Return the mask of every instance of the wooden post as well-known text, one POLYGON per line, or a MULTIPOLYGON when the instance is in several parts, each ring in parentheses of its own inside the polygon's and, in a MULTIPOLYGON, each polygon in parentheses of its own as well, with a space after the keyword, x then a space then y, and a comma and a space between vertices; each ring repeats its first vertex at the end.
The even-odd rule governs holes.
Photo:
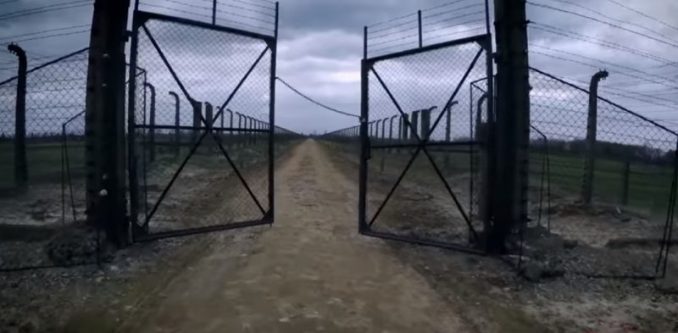
POLYGON ((492 253, 505 253, 506 239, 513 230, 527 221, 527 179, 530 113, 528 47, 526 9, 526 0, 494 0, 496 51, 495 57, 497 68, 496 157, 496 165, 491 166, 494 174, 495 184, 493 190, 495 197, 492 202, 496 206, 492 210, 494 222, 487 235, 487 250, 492 253))
POLYGON ((128 223, 125 217, 126 206, 125 199, 125 107, 125 41, 127 37, 127 23, 129 0, 95 0, 90 40, 86 103, 86 134, 87 196, 87 219, 88 223, 105 229, 108 240, 120 246, 128 244, 128 223))

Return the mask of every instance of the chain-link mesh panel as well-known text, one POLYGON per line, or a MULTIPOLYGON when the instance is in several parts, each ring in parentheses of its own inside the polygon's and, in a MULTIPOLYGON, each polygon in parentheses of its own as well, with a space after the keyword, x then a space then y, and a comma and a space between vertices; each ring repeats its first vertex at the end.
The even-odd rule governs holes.
MULTIPOLYGON (((360 153, 360 126, 355 126, 346 128, 327 133, 320 138, 330 143, 335 148, 351 156, 351 160, 357 161, 360 153)), ((397 135, 398 128, 394 128, 394 135, 397 135)), ((391 133, 390 129, 388 133, 391 133)))
POLYGON ((25 188, 14 188, 14 151, 17 90, 18 81, 15 77, 0 86, 0 157, 3 161, 0 171, 0 250, 0 270, 9 270, 94 263, 101 259, 98 234, 93 228, 84 224, 85 194, 85 151, 84 147, 85 125, 84 116, 88 61, 88 50, 84 49, 30 69, 26 77, 25 111, 26 153, 28 178, 25 188))
POLYGON ((590 276, 653 277, 661 265, 660 251, 667 242, 667 231, 672 218, 672 207, 675 203, 674 191, 675 153, 678 135, 643 117, 604 98, 597 97, 597 117, 589 117, 589 92, 546 73, 531 69, 531 117, 529 187, 529 220, 519 231, 524 253, 531 264, 548 265, 547 269, 590 276), (592 195, 589 203, 586 194, 589 186, 592 195))
POLYGON ((477 149, 472 150, 470 154, 470 167, 472 180, 470 185, 470 190, 469 215, 475 226, 479 227, 483 224, 484 215, 487 211, 486 203, 481 200, 481 196, 483 192, 483 188, 489 180, 489 161, 487 153, 490 127, 488 120, 488 109, 489 105, 487 83, 487 78, 481 78, 471 82, 469 89, 469 129, 472 140, 478 142, 477 149))
POLYGON ((64 122, 62 126, 62 157, 63 161, 62 174, 63 183, 62 190, 62 212, 65 220, 78 221, 85 221, 86 198, 85 183, 86 175, 85 152, 85 112, 83 111, 64 122))
POLYGON ((484 38, 472 42, 452 45, 393 58, 379 59, 373 62, 369 75, 369 110, 368 133, 371 146, 367 182, 367 222, 375 232, 384 232, 451 244, 468 244, 469 240, 476 241, 483 225, 473 221, 474 190, 475 184, 473 157, 479 146, 473 135, 471 113, 474 98, 468 94, 471 83, 487 76, 485 53, 481 44, 484 38), (427 145, 419 146, 425 140, 427 145))
POLYGON ((136 164, 140 193, 137 224, 153 232, 172 231, 222 225, 263 219, 269 210, 269 188, 268 167, 272 161, 269 155, 269 110, 270 106, 271 54, 266 41, 190 24, 150 18, 138 30, 137 66, 145 71, 144 82, 137 86, 137 105, 135 124, 136 164))
MULTIPOLYGON (((27 74, 26 93, 26 150, 29 173, 29 185, 36 185, 59 180, 61 125, 71 117, 83 111, 85 107, 85 88, 86 84, 88 53, 86 49, 67 56, 55 62, 31 71, 27 74)), ((0 140, 2 144, 2 157, 5 162, 0 182, 0 188, 7 188, 13 186, 14 182, 13 157, 13 148, 10 143, 14 139, 17 79, 13 79, 0 86, 0 140)))
POLYGON ((14 153, 15 121, 15 111, 17 88, 17 81, 13 80, 0 85, 0 157, 4 163, 0 163, 0 191, 4 192, 12 189, 15 185, 14 170, 14 153))

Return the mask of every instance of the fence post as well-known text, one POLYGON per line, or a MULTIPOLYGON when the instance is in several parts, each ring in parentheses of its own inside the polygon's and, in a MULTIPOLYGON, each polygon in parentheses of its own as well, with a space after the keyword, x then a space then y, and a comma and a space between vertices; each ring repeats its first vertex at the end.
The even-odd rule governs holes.
POLYGON ((178 94, 173 91, 169 91, 169 95, 173 96, 175 100, 175 117, 174 148, 174 152, 176 158, 180 155, 180 145, 181 141, 180 128, 180 100, 178 94))
POLYGON ((359 232, 362 233, 368 230, 366 210, 367 204, 367 184, 368 162, 370 153, 368 119, 369 121, 369 74, 370 66, 367 61, 368 51, 368 26, 363 27, 363 57, 361 61, 361 90, 360 123, 360 155, 359 178, 359 196, 358 219, 359 232))
MULTIPOLYGON (((213 106, 210 102, 206 102, 204 103, 205 113, 205 119, 207 130, 211 132, 212 131, 214 119, 213 118, 214 114, 213 113, 213 106)), ((213 149, 217 149, 213 146, 211 146, 206 148, 207 152, 210 153, 213 149)))
POLYGON ((588 117, 587 122, 586 153, 584 169, 584 175, 582 187, 582 200, 584 204, 590 205, 592 200, 595 163, 595 151, 597 131, 597 115, 598 93, 598 86, 600 81, 608 76, 608 72, 603 70, 598 72, 592 76, 590 83, 589 92, 588 117))
POLYGON ((480 166, 479 164, 480 174, 480 189, 481 193, 478 204, 478 217, 483 223, 485 229, 489 231, 491 227, 489 219, 491 200, 489 193, 492 191, 490 183, 492 170, 491 168, 490 157, 492 153, 490 148, 489 137, 491 129, 491 120, 489 108, 486 114, 487 121, 484 125, 482 122, 483 104, 488 97, 488 93, 485 93, 478 99, 475 117, 475 137, 471 139, 484 144, 479 145, 480 166))
MULTIPOLYGON (((530 114, 529 75, 526 0, 494 0, 496 52, 490 56, 497 61, 496 147, 492 151, 498 155, 491 160, 497 164, 491 166, 494 172, 492 193, 497 197, 492 200, 494 222, 487 235, 487 250, 491 253, 503 253, 506 249, 506 242, 510 233, 518 228, 522 230, 527 220, 527 178, 530 114)), ((488 91, 493 87, 488 84, 488 91)), ((487 49, 492 45, 488 42, 487 49)), ((492 79, 490 74, 488 82, 492 79)), ((495 97, 490 96, 490 101, 495 97)))
POLYGON ((391 117, 389 123, 389 138, 388 136, 389 142, 393 139, 393 122, 397 115, 395 115, 391 117))
POLYGON ((212 128, 213 122, 214 121, 213 116, 213 106, 211 103, 207 102, 205 102, 205 114, 206 126, 208 129, 212 128))
POLYGON ((622 186, 622 197, 621 204, 624 206, 628 205, 629 186, 630 172, 630 162, 626 161, 624 165, 622 179, 623 177, 622 186))
POLYGON ((192 101, 191 101, 193 112, 193 116, 192 125, 193 129, 191 131, 191 140, 193 144, 196 143, 198 136, 199 129, 201 125, 202 103, 194 100, 192 101))
POLYGON ((407 123, 409 119, 409 115, 404 113, 401 117, 401 123, 400 121, 401 127, 401 134, 400 139, 406 142, 409 138, 409 126, 407 126, 407 123))
POLYGON ((381 137, 382 140, 386 139, 385 132, 385 126, 388 119, 388 118, 382 120, 381 137))
MULTIPOLYGON (((228 138, 227 145, 232 146, 233 144, 233 137, 234 133, 233 131, 234 127, 233 120, 233 111, 229 109, 227 109, 224 111, 229 113, 229 126, 230 130, 228 132, 228 138)), ((222 113, 222 121, 224 116, 222 113)))
MULTIPOLYGON (((220 130, 218 131, 223 137, 225 125, 224 117, 225 119, 225 112, 222 111, 219 117, 220 117, 220 130)), ((217 112, 219 112, 218 110, 217 112)))
POLYGON ((252 132, 253 129, 254 131, 254 118, 250 116, 247 116, 248 120, 249 138, 249 144, 252 145, 255 141, 256 140, 255 136, 255 132, 252 132))
MULTIPOLYGON (((388 140, 389 144, 393 144, 393 124, 394 120, 399 116, 397 115, 395 115, 390 118, 389 127, 389 136, 388 140)), ((391 153, 395 150, 392 148, 388 150, 391 153)))
POLYGON ((149 161, 152 162, 155 160, 156 151, 155 142, 155 134, 156 102, 156 91, 154 85, 148 82, 144 82, 144 86, 150 90, 151 102, 150 108, 149 131, 149 161))
POLYGON ((232 136, 234 132, 232 131, 234 127, 233 120, 233 111, 229 109, 225 109, 227 110, 225 111, 229 113, 229 129, 230 127, 231 131, 229 131, 230 136, 231 134, 232 136))
POLYGON ((419 110, 412 112, 411 122, 412 132, 413 130, 411 137, 413 139, 415 139, 420 132, 419 129, 419 110))
POLYGON ((17 86, 16 96, 15 117, 14 163, 14 178, 16 187, 22 189, 26 188, 28 180, 28 168, 26 148, 26 110, 25 106, 26 94, 27 66, 27 58, 24 50, 16 44, 10 44, 7 49, 17 56, 19 62, 17 86))
POLYGON ((429 108, 431 109, 426 109, 421 111, 421 136, 423 140, 425 140, 429 138, 430 123, 431 115, 433 108, 429 108))
MULTIPOLYGON (((445 138, 445 142, 450 142, 451 140, 451 114, 452 108, 453 106, 458 104, 458 101, 453 101, 447 105, 443 111, 444 112, 446 112, 445 138)), ((450 166, 450 155, 451 154, 447 153, 444 156, 444 166, 447 170, 450 166)), ((472 179, 471 182, 472 184, 472 179)))
POLYGON ((451 141, 451 116, 452 108, 459 103, 457 102, 459 101, 452 101, 446 108, 443 112, 447 112, 446 117, 445 138, 446 143, 451 141))
POLYGON ((422 48, 423 46, 423 39, 422 20, 422 11, 420 10, 418 10, 418 42, 419 48, 422 48))

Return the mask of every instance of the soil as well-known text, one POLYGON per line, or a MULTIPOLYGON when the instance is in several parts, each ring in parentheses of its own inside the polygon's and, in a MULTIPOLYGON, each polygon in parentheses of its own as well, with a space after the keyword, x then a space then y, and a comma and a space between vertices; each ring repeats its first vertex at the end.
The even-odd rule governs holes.
MULTIPOLYGON (((365 237, 357 234, 357 167, 353 159, 326 144, 308 140, 297 146, 277 168, 275 224, 271 228, 259 227, 137 245, 116 253, 113 262, 100 268, 95 266, 8 273, 0 273, 0 324, 7 333, 17 331, 124 332, 524 332, 678 332, 678 296, 657 291, 652 281, 619 279, 596 279, 574 274, 531 282, 520 277, 507 265, 498 259, 365 237)), ((428 193, 412 187, 401 196, 421 212, 430 211, 430 215, 411 214, 408 221, 414 225, 442 213, 460 219, 438 200, 420 195, 428 193)), ((384 215, 385 222, 398 219, 398 209, 384 215)), ((383 199, 387 188, 374 188, 383 199)), ((463 239, 454 228, 452 239, 463 239)))

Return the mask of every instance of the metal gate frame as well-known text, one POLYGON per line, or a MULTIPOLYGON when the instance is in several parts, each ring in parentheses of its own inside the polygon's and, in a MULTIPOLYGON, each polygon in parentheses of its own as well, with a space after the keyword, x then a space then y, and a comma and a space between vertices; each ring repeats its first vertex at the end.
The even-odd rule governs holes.
MULTIPOLYGON (((473 59, 454 91, 444 105, 450 105, 458 94, 482 54, 486 54, 486 66, 487 76, 490 80, 488 87, 490 96, 493 96, 493 86, 491 78, 493 78, 492 47, 492 36, 489 32, 489 25, 487 33, 460 39, 449 41, 368 58, 367 53, 367 27, 364 31, 364 55, 361 64, 361 123, 360 127, 361 149, 359 180, 359 233, 368 236, 416 244, 443 248, 478 254, 485 254, 484 249, 478 249, 465 244, 438 241, 436 240, 373 230, 372 226, 420 153, 424 153, 465 221, 476 243, 480 245, 480 238, 473 226, 469 216, 464 209, 427 148, 431 146, 441 147, 458 146, 481 146, 492 142, 492 133, 488 135, 487 142, 472 139, 464 142, 429 142, 430 135, 434 132, 446 112, 441 112, 427 133, 420 136, 394 96, 375 68, 375 64, 381 61, 415 55, 446 48, 472 43, 476 43, 481 47, 473 59), (371 145, 369 137, 370 112, 369 99, 369 75, 370 71, 375 76, 380 85, 386 93, 403 120, 405 125, 414 136, 416 143, 371 145), (367 214, 367 191, 368 165, 372 149, 391 149, 393 148, 415 148, 414 152, 393 186, 373 216, 368 221, 367 214)), ((493 105, 491 97, 488 101, 489 118, 493 118, 493 105)), ((488 221, 482 221, 487 225, 488 221)))
POLYGON ((200 123, 204 126, 178 126, 182 130, 203 131, 192 144, 188 155, 182 161, 144 221, 140 224, 137 217, 139 212, 138 202, 139 188, 135 150, 136 146, 134 133, 139 129, 175 129, 175 126, 142 125, 135 123, 136 91, 136 80, 130 80, 128 95, 128 173, 129 181, 131 233, 133 241, 145 241, 241 228, 262 225, 272 225, 274 220, 274 157, 275 111, 275 86, 278 31, 279 6, 276 2, 274 33, 270 36, 255 32, 177 17, 143 11, 136 9, 133 14, 133 23, 131 36, 130 77, 134 77, 137 67, 139 29, 144 31, 184 96, 191 104, 198 103, 190 94, 165 56, 162 50, 145 24, 149 20, 163 21, 186 26, 222 32, 260 40, 268 45, 259 55, 212 118, 210 124, 200 112, 200 123), (262 219, 235 222, 210 226, 189 228, 152 233, 148 231, 149 224, 159 206, 188 162, 208 135, 214 140, 221 153, 263 215, 262 219), (271 54, 269 85, 269 125, 267 129, 217 128, 213 128, 214 124, 226 110, 228 105, 260 61, 270 50, 271 54), (222 144, 221 139, 213 130, 268 133, 268 210, 264 209, 231 158, 227 150, 222 144))

